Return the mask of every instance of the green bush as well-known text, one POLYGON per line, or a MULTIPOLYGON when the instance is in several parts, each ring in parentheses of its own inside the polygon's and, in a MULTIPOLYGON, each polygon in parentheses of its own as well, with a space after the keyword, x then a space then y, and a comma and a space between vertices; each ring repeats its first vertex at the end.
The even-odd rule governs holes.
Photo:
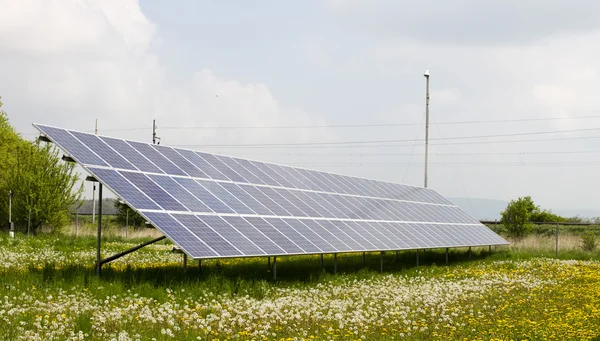
POLYGON ((501 214, 501 222, 506 229, 508 236, 517 239, 525 237, 531 230, 533 226, 529 221, 532 213, 538 209, 535 205, 531 197, 527 196, 522 198, 521 197, 516 200, 511 200, 506 209, 501 214))
POLYGON ((596 248, 598 243, 597 238, 593 231, 586 231, 588 232, 584 232, 581 236, 582 246, 583 250, 588 251, 592 251, 596 248))

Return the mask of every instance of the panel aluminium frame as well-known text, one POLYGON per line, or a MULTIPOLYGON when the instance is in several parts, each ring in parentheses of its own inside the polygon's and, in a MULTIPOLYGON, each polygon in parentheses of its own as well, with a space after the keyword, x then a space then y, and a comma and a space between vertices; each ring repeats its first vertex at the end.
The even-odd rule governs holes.
MULTIPOLYGON (((477 246, 481 246, 490 245, 487 243, 479 245, 467 244, 459 246, 454 246, 454 245, 451 247, 460 247, 477 246)), ((158 225, 159 224, 152 224, 159 230, 167 235, 158 225)), ((143 216, 151 222, 153 221, 146 216, 145 216, 143 211, 139 211, 143 216)), ((83 168, 87 171, 93 174, 86 166, 82 164, 83 168)), ((368 222, 371 221, 378 222, 375 220, 361 220, 359 221, 364 221, 368 222)), ((406 249, 413 249, 411 248, 395 248, 399 250, 406 249)), ((308 219, 310 219, 321 220, 315 217, 311 217, 308 219)), ((281 255, 290 255, 290 253, 286 253, 284 254, 278 254, 281 255)), ((217 256, 218 257, 205 257, 208 258, 222 258, 217 256)), ((302 220, 302 218, 298 217, 297 217, 293 219, 297 219, 302 220)), ((312 254, 312 252, 310 253, 297 253, 300 254, 312 254)), ((66 149, 60 145, 58 146, 62 148, 60 149, 66 149)), ((357 221, 355 220, 349 219, 349 221, 357 221)), ((174 240, 172 241, 176 244, 178 243, 174 240)), ((107 184, 106 184, 108 188, 112 190, 107 184)), ((320 252, 323 253, 331 253, 329 252, 320 252)), ((358 251, 355 252, 362 252, 362 250, 358 251)), ((287 219, 283 217, 284 221, 287 219)), ((184 250, 186 249, 182 247, 183 251, 184 250)), ((372 251, 378 251, 376 250, 369 250, 372 251)), ((228 257, 221 257, 224 258, 230 258, 228 257)), ((386 248, 387 251, 390 248, 386 248)), ((244 255, 240 256, 244 258, 244 255)), ((430 247, 433 248, 438 248, 436 247, 430 247)), ((239 256, 233 256, 236 257, 241 257, 239 256)), ((464 225, 462 224, 457 224, 460 225, 464 225)), ((340 219, 338 220, 342 220, 344 219, 340 219)), ((419 248, 423 248, 425 247, 421 247, 419 248)), ((328 219, 331 220, 333 219, 328 219)), ((339 219, 334 219, 337 220, 339 219)))

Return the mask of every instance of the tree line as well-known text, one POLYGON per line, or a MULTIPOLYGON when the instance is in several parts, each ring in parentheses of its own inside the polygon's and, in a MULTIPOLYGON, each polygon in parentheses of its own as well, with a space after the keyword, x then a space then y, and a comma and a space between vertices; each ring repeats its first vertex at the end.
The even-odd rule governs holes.
POLYGON ((70 222, 70 209, 81 201, 83 186, 73 163, 66 163, 61 160, 58 149, 52 144, 26 140, 16 131, 9 121, 8 115, 2 109, 2 103, 0 98, 0 226, 3 230, 8 228, 9 205, 9 193, 14 193, 12 200, 12 219, 17 230, 25 231, 30 222, 32 232, 36 232, 44 225, 56 228, 62 227, 70 222))

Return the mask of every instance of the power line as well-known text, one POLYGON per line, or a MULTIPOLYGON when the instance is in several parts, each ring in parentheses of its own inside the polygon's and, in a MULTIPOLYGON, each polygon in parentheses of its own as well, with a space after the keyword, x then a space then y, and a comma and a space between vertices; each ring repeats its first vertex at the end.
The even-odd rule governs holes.
MULTIPOLYGON (((599 139, 600 136, 586 136, 582 137, 574 137, 552 138, 538 139, 516 140, 486 141, 481 141, 438 143, 430 143, 429 145, 441 146, 442 145, 476 145, 486 144, 507 143, 538 142, 556 141, 563 140, 599 139)), ((398 147, 412 147, 412 144, 387 144, 383 145, 371 145, 363 146, 349 145, 329 146, 326 148, 362 148, 366 147, 371 148, 398 147)), ((303 149, 324 148, 321 146, 263 146, 261 147, 247 147, 250 148, 269 148, 303 149)), ((188 148, 199 147, 192 145, 181 145, 178 147, 190 147, 188 148)), ((234 146, 234 147, 244 149, 244 145, 234 146)), ((224 148, 222 147, 218 147, 207 145, 204 147, 224 148)))
MULTIPOLYGON (((488 162, 456 163, 429 163, 430 166, 452 167, 457 166, 547 166, 551 165, 558 166, 556 165, 573 166, 600 166, 600 162, 589 161, 575 162, 540 161, 538 162, 533 161, 531 162, 488 162)), ((291 166, 345 166, 349 167, 374 166, 382 167, 383 166, 394 166, 403 167, 408 165, 412 167, 424 167, 423 163, 419 164, 399 163, 292 163, 291 166)))
MULTIPOLYGON (((247 148, 248 147, 278 147, 301 146, 336 146, 340 145, 379 144, 422 141, 421 139, 395 139, 393 140, 379 140, 357 141, 327 142, 286 143, 247 144, 213 145, 172 145, 179 147, 214 147, 218 148, 237 147, 247 148)), ((435 138, 429 139, 438 141, 443 140, 456 140, 471 139, 490 138, 539 135, 578 132, 595 131, 599 131, 600 128, 585 128, 583 129, 560 130, 554 131, 548 131, 504 134, 482 135, 451 137, 435 138)))
MULTIPOLYGON (((173 126, 161 127, 161 130, 192 130, 215 129, 304 129, 327 128, 358 128, 381 127, 419 126, 423 125, 422 123, 408 122, 403 123, 389 123, 367 124, 343 124, 321 125, 267 126, 173 126)), ((473 124, 509 123, 522 122, 552 121, 559 120, 598 119, 600 115, 589 115, 587 116, 569 116, 557 117, 535 118, 510 119, 502 120, 482 120, 460 121, 452 121, 432 123, 432 125, 450 125, 473 124)), ((111 132, 132 131, 147 130, 147 127, 133 127, 129 128, 102 129, 103 132, 111 132)))
MULTIPOLYGON (((430 156, 465 156, 488 155, 542 155, 565 154, 589 154, 600 153, 600 150, 590 150, 586 151, 542 151, 520 152, 471 152, 433 153, 429 153, 430 156)), ((394 152, 387 153, 383 152, 379 153, 372 153, 368 152, 362 153, 282 153, 268 153, 270 152, 262 153, 250 153, 256 155, 270 155, 293 156, 301 157, 306 156, 312 157, 317 156, 352 156, 356 157, 371 156, 424 156, 424 153, 410 154, 412 153, 392 153, 394 152)))

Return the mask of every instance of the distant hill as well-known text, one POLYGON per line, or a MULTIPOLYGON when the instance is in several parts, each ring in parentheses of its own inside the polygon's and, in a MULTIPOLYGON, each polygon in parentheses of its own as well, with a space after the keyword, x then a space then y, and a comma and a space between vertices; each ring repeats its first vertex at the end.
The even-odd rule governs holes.
MULTIPOLYGON (((491 220, 500 219, 500 212, 504 210, 508 204, 508 201, 489 199, 447 198, 450 200, 462 209, 474 217, 480 220, 491 220)), ((600 209, 589 209, 583 208, 581 209, 552 209, 552 212, 564 217, 573 217, 578 216, 584 218, 589 218, 600 217, 600 209)))

